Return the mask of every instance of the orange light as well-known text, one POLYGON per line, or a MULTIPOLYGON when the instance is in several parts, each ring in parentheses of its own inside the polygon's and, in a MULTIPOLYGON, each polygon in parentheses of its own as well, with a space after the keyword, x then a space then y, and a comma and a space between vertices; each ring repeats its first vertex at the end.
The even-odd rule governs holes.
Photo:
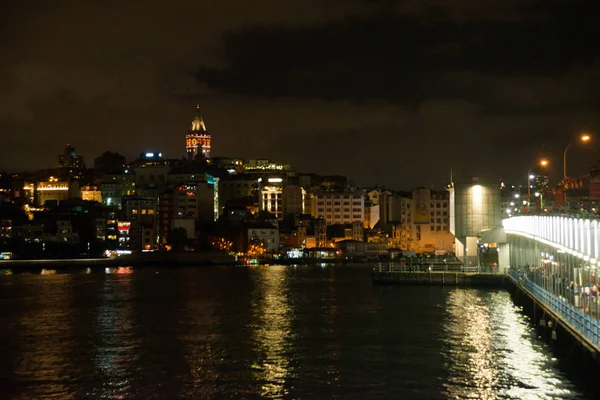
POLYGON ((547 162, 549 161, 544 159, 540 161, 540 165, 545 167, 546 166, 547 166, 549 162, 547 162))
POLYGON ((588 134, 583 134, 580 136, 580 140, 583 142, 586 142, 590 140, 591 138, 592 137, 588 134))

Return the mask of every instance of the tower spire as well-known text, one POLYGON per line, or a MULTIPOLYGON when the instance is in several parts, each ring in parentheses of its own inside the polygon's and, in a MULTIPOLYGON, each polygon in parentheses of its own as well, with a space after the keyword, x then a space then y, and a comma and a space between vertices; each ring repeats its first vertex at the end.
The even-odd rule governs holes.
POLYGON ((197 104, 196 109, 196 114, 194 120, 193 118, 192 127, 192 131, 204 131, 205 133, 206 129, 205 124, 200 114, 200 108, 199 104, 197 104))

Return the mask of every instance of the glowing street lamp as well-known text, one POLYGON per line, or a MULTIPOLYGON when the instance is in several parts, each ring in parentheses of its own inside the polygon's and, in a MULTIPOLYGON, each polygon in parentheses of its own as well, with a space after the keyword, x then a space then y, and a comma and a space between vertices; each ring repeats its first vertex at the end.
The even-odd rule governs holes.
MULTIPOLYGON (((568 144, 564 151, 563 162, 563 177, 566 181, 567 175, 567 166, 566 162, 567 152, 574 142, 572 140, 572 142, 568 144)), ((588 143, 591 139, 591 135, 587 133, 583 133, 579 135, 579 141, 583 143, 588 143)))

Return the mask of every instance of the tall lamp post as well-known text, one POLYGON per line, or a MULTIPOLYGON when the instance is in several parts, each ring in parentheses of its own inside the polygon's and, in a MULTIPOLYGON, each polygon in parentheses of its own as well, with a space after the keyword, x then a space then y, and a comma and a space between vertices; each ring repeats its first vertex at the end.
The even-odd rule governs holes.
MULTIPOLYGON (((531 211, 530 210, 531 190, 531 181, 534 177, 531 172, 533 168, 530 168, 528 172, 527 191, 527 212, 531 211)), ((539 166, 544 167, 548 166, 548 162, 545 158, 539 161, 539 166)))
MULTIPOLYGON (((567 152, 574 142, 572 140, 572 142, 568 144, 564 151, 563 160, 563 177, 566 181, 567 175, 567 161, 566 163, 567 157, 567 152)), ((591 135, 584 133, 579 136, 579 140, 583 143, 589 142, 591 138, 591 135)))
MULTIPOLYGON (((566 182, 568 177, 567 174, 567 152, 572 145, 573 145, 574 141, 571 141, 567 146, 564 151, 563 158, 563 179, 564 189, 563 206, 567 208, 567 193, 566 182)), ((583 143, 589 142, 591 139, 591 135, 586 133, 579 134, 579 141, 583 143)))

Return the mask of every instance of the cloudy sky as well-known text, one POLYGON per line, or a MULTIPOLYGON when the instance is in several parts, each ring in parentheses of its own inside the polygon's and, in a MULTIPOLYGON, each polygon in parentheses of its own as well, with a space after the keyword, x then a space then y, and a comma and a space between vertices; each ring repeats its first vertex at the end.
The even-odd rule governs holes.
MULTIPOLYGON (((89 161, 107 149, 132 157, 149 149, 161 151, 171 158, 185 155, 184 139, 198 102, 213 140, 213 156, 267 158, 294 165, 298 171, 346 175, 360 185, 382 184, 403 190, 419 185, 439 186, 448 180, 450 168, 458 177, 477 176, 525 183, 528 168, 539 155, 550 158, 552 178, 562 175, 562 151, 580 130, 600 131, 600 9, 593 1, 559 0, 316 0, 28 1, 8 0, 0 10, 0 171, 51 167, 67 142, 89 161)), ((573 146, 569 151, 569 175, 581 175, 600 154, 600 136, 591 146, 573 146)))

